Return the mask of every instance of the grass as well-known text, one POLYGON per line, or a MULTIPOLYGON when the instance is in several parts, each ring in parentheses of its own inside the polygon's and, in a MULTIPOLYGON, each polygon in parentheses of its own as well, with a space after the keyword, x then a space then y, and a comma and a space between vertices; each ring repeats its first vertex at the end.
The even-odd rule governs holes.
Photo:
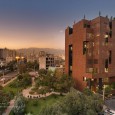
POLYGON ((26 108, 26 112, 29 113, 30 112, 34 115, 39 115, 39 114, 42 109, 43 108, 48 105, 48 106, 53 104, 54 103, 58 100, 62 98, 64 96, 52 95, 50 96, 45 98, 37 99, 30 99, 27 101, 26 108), (35 100, 37 102, 37 106, 34 105, 35 100))
MULTIPOLYGON (((62 98, 63 96, 56 95, 52 95, 45 98, 37 99, 28 99, 26 103, 26 108, 25 109, 26 113, 32 113, 32 115, 39 115, 41 110, 43 110, 41 109, 48 105, 49 107, 51 105, 62 98), (33 104, 37 103, 37 105, 36 106, 33 104)), ((10 115, 14 115, 12 110, 10 113, 10 115)))
POLYGON ((16 80, 13 81, 7 85, 3 88, 3 91, 7 93, 11 91, 14 93, 15 96, 19 90, 20 91, 22 88, 18 87, 10 87, 11 84, 16 82, 16 80))
MULTIPOLYGON (((13 81, 4 87, 3 90, 4 92, 8 93, 8 92, 13 92, 14 93, 14 97, 18 92, 22 91, 23 89, 26 89, 24 87, 19 87, 17 86, 17 87, 12 87, 10 86, 11 84, 17 83, 17 79, 13 81)), ((31 85, 29 86, 28 87, 30 87, 31 85)), ((27 88, 27 87, 26 88, 27 88)))

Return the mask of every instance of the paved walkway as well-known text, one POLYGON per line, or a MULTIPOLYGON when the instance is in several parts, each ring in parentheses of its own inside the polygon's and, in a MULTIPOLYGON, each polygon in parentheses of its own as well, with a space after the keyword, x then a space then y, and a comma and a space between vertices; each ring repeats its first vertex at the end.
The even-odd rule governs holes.
POLYGON ((2 115, 9 115, 11 111, 14 106, 14 102, 15 100, 14 99, 10 101, 10 104, 2 115))
MULTIPOLYGON (((15 99, 12 100, 8 103, 10 104, 7 108, 2 115, 9 115, 11 111, 14 106, 14 103, 15 99)), ((13 73, 11 74, 10 75, 15 78, 13 78, 9 81, 4 84, 1 85, 4 87, 16 79, 16 78, 18 78, 13 76, 16 76, 16 73, 13 73)))
MULTIPOLYGON (((49 96, 53 94, 61 95, 60 94, 59 92, 52 92, 44 94, 45 95, 39 94, 29 94, 30 90, 31 92, 32 86, 31 88, 25 89, 22 91, 23 96, 26 98, 40 98, 49 96)), ((65 93, 62 94, 67 95, 65 93)))
MULTIPOLYGON (((28 93, 30 92, 33 87, 34 89, 35 83, 34 79, 36 78, 32 78, 32 87, 28 88, 23 90, 22 93, 25 98, 40 98, 49 96, 53 94, 60 95, 60 93, 58 92, 52 92, 48 93, 41 95, 43 94, 32 94, 28 93)), ((65 95, 66 95, 66 93, 62 93, 65 95)))
POLYGON ((2 87, 4 87, 16 79, 18 77, 14 77, 16 78, 13 78, 4 84, 2 84, 2 87))

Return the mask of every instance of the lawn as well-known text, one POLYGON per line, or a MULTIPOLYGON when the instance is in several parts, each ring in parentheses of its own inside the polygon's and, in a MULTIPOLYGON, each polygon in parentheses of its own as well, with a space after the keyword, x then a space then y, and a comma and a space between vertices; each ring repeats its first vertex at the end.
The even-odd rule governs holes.
MULTIPOLYGON (((26 110, 25 108, 26 113, 32 113, 32 115, 39 115, 39 114, 42 109, 43 108, 48 105, 49 107, 51 105, 62 98, 63 96, 56 95, 52 95, 45 98, 37 99, 28 99, 26 103, 26 110), (37 105, 34 105, 36 101, 37 105)), ((13 115, 13 112, 11 111, 10 115, 13 115)))
MULTIPOLYGON (((9 92, 13 92, 15 96, 18 92, 19 92, 28 87, 31 87, 31 84, 29 84, 29 85, 24 87, 22 83, 21 85, 21 82, 18 82, 17 79, 13 81, 7 85, 3 88, 3 91, 8 93, 9 92)), ((25 80, 25 82, 26 82, 26 81, 25 80)))
POLYGON ((29 113, 30 112, 34 115, 39 115, 40 112, 42 108, 43 108, 48 105, 49 106, 54 103, 58 100, 62 98, 64 96, 52 95, 50 96, 45 98, 39 99, 32 99, 34 100, 30 99, 29 99, 26 105, 26 112, 29 113), (37 106, 34 105, 35 101, 37 102, 37 106))
POLYGON ((17 81, 15 79, 14 81, 10 83, 3 88, 3 91, 8 92, 12 91, 16 96, 16 93, 22 89, 23 88, 17 87, 11 87, 9 86, 17 81))

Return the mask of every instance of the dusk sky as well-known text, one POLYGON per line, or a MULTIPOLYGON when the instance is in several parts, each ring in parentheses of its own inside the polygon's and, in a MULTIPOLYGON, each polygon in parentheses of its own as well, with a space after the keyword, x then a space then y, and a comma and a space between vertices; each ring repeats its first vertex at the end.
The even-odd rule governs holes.
POLYGON ((65 39, 64 31, 67 26, 72 26, 75 19, 76 22, 83 18, 84 14, 85 14, 87 19, 91 19, 96 17, 99 13, 99 11, 101 11, 101 15, 104 16, 108 15, 109 17, 111 16, 115 17, 115 0, 0 0, 0 46, 1 48, 5 47, 13 49, 22 48, 34 47, 43 48, 57 48, 64 49, 65 39))

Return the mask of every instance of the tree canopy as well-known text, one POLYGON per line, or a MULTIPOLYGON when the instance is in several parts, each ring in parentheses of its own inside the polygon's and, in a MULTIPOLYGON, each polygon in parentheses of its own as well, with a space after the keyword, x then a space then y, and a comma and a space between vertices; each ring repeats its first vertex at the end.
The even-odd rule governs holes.
POLYGON ((41 115, 96 115, 102 111, 102 103, 103 103, 99 96, 95 94, 89 95, 85 94, 87 93, 82 93, 72 88, 70 92, 71 93, 69 93, 61 100, 50 106, 45 106, 47 107, 43 108, 40 114, 41 115))

